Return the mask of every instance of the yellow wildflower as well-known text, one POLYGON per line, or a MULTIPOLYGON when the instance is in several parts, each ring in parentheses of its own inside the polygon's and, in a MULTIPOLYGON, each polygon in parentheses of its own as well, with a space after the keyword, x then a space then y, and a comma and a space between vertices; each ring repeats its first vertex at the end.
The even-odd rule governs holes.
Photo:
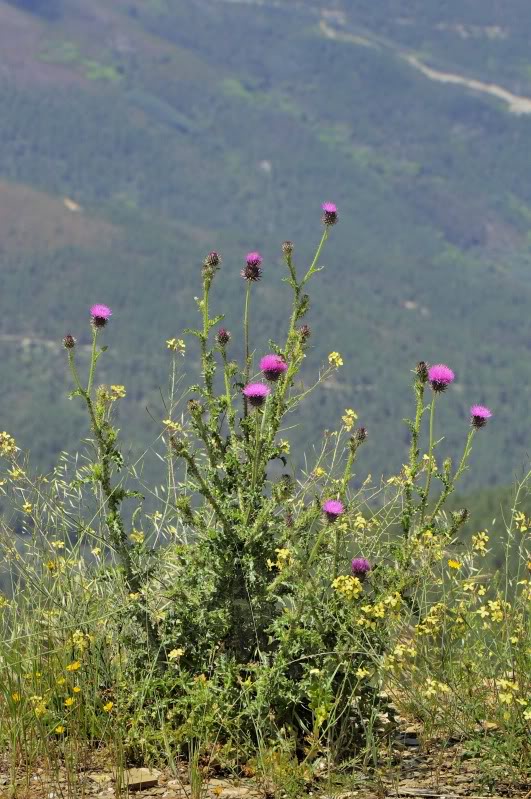
POLYGON ((352 409, 345 409, 342 419, 344 426, 347 431, 351 430, 355 422, 358 418, 358 414, 352 409))
POLYGON ((61 677, 56 680, 57 685, 61 686, 65 684, 66 682, 66 678, 62 677, 61 677))
POLYGON ((172 338, 165 341, 168 349, 174 352, 178 352, 182 355, 185 356, 186 346, 184 340, 175 338, 172 338))
POLYGON ((65 707, 71 707, 74 703, 75 701, 73 697, 68 697, 64 702, 65 707))
POLYGON ((359 667, 355 673, 358 678, 360 679, 364 679, 364 678, 369 676, 371 673, 370 671, 362 667, 359 667))
POLYGON ((134 530, 133 528, 133 530, 129 537, 130 537, 131 541, 132 541, 137 544, 142 544, 144 541, 145 536, 143 532, 142 531, 134 530))
POLYGON ((334 351, 328 355, 328 361, 330 365, 337 369, 343 365, 343 360, 341 356, 338 352, 334 351))
POLYGON ((6 456, 11 455, 15 453, 17 449, 15 439, 9 434, 5 431, 0 433, 0 455, 6 456))
POLYGON ((291 551, 287 548, 276 548, 275 551, 277 556, 276 561, 272 561, 271 559, 267 559, 266 563, 270 570, 275 567, 280 571, 281 571, 287 566, 291 565, 293 559, 291 551))
POLYGON ((462 564, 458 561, 453 559, 449 559, 447 562, 449 567, 452 569, 459 570, 462 566, 462 564))
POLYGON ((111 385, 110 389, 111 389, 110 399, 113 401, 127 397, 126 396, 126 390, 125 386, 121 385, 111 385))
POLYGON ((14 703, 16 703, 20 702, 21 698, 19 692, 16 692, 12 693, 11 697, 14 703))
POLYGON ((179 432, 183 430, 182 425, 178 423, 173 421, 169 418, 163 420, 163 423, 170 432, 179 432))
POLYGON ((31 514, 33 510, 33 505, 29 502, 25 502, 22 507, 23 512, 27 514, 31 514))
POLYGON ((101 554, 101 550, 102 551, 100 547, 95 547, 91 549, 91 553, 96 557, 97 557, 101 554))
POLYGON ((111 712, 114 705, 114 704, 111 700, 104 705, 103 704, 103 708, 102 708, 105 713, 109 713, 111 712))
POLYGON ((489 536, 483 531, 472 536, 473 549, 482 555, 486 555, 487 551, 486 546, 489 540, 489 536))
POLYGON ((67 665, 66 668, 67 671, 72 672, 76 671, 80 669, 81 665, 80 661, 76 660, 67 665))
POLYGON ((65 731, 65 726, 63 725, 57 725, 55 729, 55 732, 58 734, 63 734, 65 731))
POLYGON ((172 650, 171 650, 168 655, 168 660, 176 660, 183 656, 185 650, 181 648, 177 648, 172 650))
POLYGON ((81 687, 79 686, 74 686, 72 690, 73 690, 73 693, 80 693, 81 691, 81 687))
POLYGON ((347 599, 355 599, 361 594, 363 589, 359 578, 353 576, 339 575, 332 583, 332 588, 342 595, 347 599))
POLYGON ((23 478, 25 475, 25 471, 16 466, 15 466, 10 470, 9 469, 8 473, 13 480, 17 480, 23 478))
POLYGON ((290 442, 287 440, 282 439, 278 441, 279 452, 280 452, 285 455, 290 454, 290 442))
POLYGON ((65 545, 64 541, 56 540, 51 542, 50 543, 50 544, 54 549, 59 550, 64 549, 65 545))

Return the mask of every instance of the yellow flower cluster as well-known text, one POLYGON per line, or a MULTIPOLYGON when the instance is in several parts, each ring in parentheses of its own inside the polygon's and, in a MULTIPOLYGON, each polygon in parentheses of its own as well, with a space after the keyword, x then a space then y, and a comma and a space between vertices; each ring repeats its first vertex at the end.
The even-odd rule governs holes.
POLYGON ((481 606, 476 612, 482 619, 490 618, 492 621, 499 622, 503 621, 505 616, 505 610, 510 608, 510 604, 500 600, 489 600, 486 604, 481 606))
POLYGON ((0 455, 5 456, 9 456, 14 454, 17 450, 15 439, 9 434, 5 431, 0 433, 0 455))
POLYGON ((292 551, 288 548, 278 548, 274 550, 277 556, 275 562, 268 558, 266 562, 269 570, 276 568, 281 572, 286 566, 290 566, 293 561, 292 551))
POLYGON ((176 432, 182 432, 183 428, 181 424, 177 422, 175 422, 169 418, 163 420, 163 423, 169 432, 173 433, 176 432))
POLYGON ((440 695, 441 694, 447 694, 451 692, 451 690, 448 685, 432 678, 427 678, 426 685, 422 692, 426 698, 432 698, 440 695))
POLYGON ((483 556, 487 554, 487 550, 486 547, 489 540, 489 536, 483 531, 472 536, 472 541, 473 549, 477 552, 483 556))
POLYGON ((145 534, 141 531, 135 529, 134 528, 129 537, 132 542, 137 544, 141 544, 144 542, 145 538, 145 534))
POLYGON ((25 471, 20 468, 16 466, 14 466, 10 471, 9 469, 8 473, 13 480, 18 480, 24 477, 25 477, 25 471))
POLYGON ((126 397, 126 390, 125 386, 121 385, 116 385, 112 384, 110 388, 110 397, 112 401, 118 400, 126 397))
POLYGON ((523 533, 527 532, 530 528, 531 520, 526 517, 524 513, 520 511, 516 511, 514 514, 514 518, 515 524, 519 532, 523 533))
POLYGON ((352 409, 350 408, 345 410, 344 414, 342 417, 343 424, 346 430, 349 431, 351 430, 355 422, 358 418, 358 414, 352 409))
POLYGON ((77 629, 72 635, 72 642, 76 650, 82 653, 87 649, 90 643, 91 638, 89 634, 85 634, 82 630, 77 629))
POLYGON ((416 670, 416 666, 408 662, 408 660, 412 659, 416 656, 417 652, 413 645, 405 643, 398 643, 394 648, 392 652, 387 655, 383 664, 384 669, 391 670, 395 670, 401 668, 407 661, 409 670, 416 670))
POLYGON ((341 356, 338 352, 334 351, 328 355, 328 361, 330 365, 337 369, 343 365, 343 360, 341 356))
POLYGON ((385 599, 373 604, 363 604, 360 609, 362 614, 357 620, 358 626, 365 627, 371 629, 376 629, 377 624, 376 619, 381 619, 387 617, 399 608, 402 601, 399 593, 388 595, 385 599))
POLYGON ((417 634, 420 636, 427 636, 432 635, 440 628, 442 621, 442 617, 444 613, 444 605, 441 603, 437 603, 431 607, 423 621, 418 624, 415 629, 417 634))
POLYGON ((278 443, 279 452, 286 455, 290 454, 290 442, 287 440, 281 439, 278 443))
POLYGON ((347 599, 352 600, 357 598, 363 591, 362 585, 358 577, 353 576, 339 575, 332 583, 332 588, 342 595, 347 599))
POLYGON ((184 654, 185 650, 181 648, 177 648, 172 650, 171 650, 168 655, 168 660, 177 660, 181 658, 184 654))
POLYGON ((177 352, 184 356, 186 351, 186 342, 182 339, 173 338, 166 340, 167 347, 170 351, 177 352))

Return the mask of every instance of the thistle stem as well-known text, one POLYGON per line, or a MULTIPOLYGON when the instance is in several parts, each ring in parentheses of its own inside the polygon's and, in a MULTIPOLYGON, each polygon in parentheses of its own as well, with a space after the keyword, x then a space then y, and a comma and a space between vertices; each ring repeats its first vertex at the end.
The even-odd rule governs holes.
POLYGON ((436 400, 436 392, 434 392, 430 409, 429 434, 429 444, 428 461, 426 485, 422 502, 421 522, 423 522, 425 517, 426 508, 428 501, 433 469, 433 455, 434 439, 433 435, 434 423, 434 416, 436 400))
POLYGON ((96 350, 98 331, 96 327, 97 326, 93 326, 92 335, 92 345, 90 367, 87 389, 86 392, 89 397, 91 394, 93 384, 96 361, 97 359, 96 354, 96 350))
MULTIPOLYGON (((244 314, 244 331, 245 353, 245 378, 244 380, 246 386, 249 381, 250 370, 251 362, 250 364, 249 341, 249 315, 250 301, 251 281, 247 281, 246 290, 244 314)), ((248 400, 244 395, 244 418, 248 417, 248 400)))

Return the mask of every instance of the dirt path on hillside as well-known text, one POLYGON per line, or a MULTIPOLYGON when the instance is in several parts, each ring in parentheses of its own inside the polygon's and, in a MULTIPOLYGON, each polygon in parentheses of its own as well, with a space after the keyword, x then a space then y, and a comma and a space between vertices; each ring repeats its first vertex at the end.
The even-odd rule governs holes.
MULTIPOLYGON (((429 79, 436 82, 462 86, 477 92, 487 94, 503 101, 507 104, 510 112, 518 115, 531 114, 531 98, 523 96, 516 95, 499 85, 465 77, 461 75, 437 70, 427 66, 416 57, 394 45, 393 50, 398 56, 429 79)), ((381 43, 377 43, 370 40, 367 35, 359 36, 338 30, 322 19, 320 23, 320 29, 328 38, 366 46, 382 46, 381 43)))

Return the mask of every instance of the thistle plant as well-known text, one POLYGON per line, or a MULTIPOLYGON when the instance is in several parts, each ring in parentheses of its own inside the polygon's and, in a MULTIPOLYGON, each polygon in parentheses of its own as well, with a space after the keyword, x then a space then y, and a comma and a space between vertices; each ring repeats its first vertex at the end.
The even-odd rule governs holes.
MULTIPOLYGON (((291 462, 286 420, 305 399, 344 364, 340 352, 331 352, 313 380, 307 379, 312 367, 311 331, 305 319, 310 307, 309 288, 321 271, 320 256, 339 217, 335 203, 322 204, 322 232, 310 265, 300 271, 292 242, 282 244, 285 278, 293 303, 281 338, 266 343, 252 325, 252 295, 270 273, 256 250, 245 256, 241 364, 231 358, 236 332, 219 326, 224 316, 212 312, 217 275, 228 266, 215 251, 202 260, 198 325, 182 333, 197 342, 200 380, 175 399, 179 355, 187 351, 184 339, 166 340, 173 357, 170 399, 158 434, 169 476, 165 486, 150 491, 163 510, 145 514, 143 485, 127 488, 137 473, 124 464, 113 410, 126 393, 123 386, 98 384, 99 367, 119 316, 102 304, 90 308, 91 346, 86 375, 78 363, 76 338, 68 334, 63 341, 73 382, 73 395, 86 407, 91 433, 89 453, 81 466, 74 459, 55 475, 45 502, 41 483, 31 483, 15 442, 7 433, 0 434, 0 451, 9 464, 15 505, 35 543, 32 556, 38 578, 19 579, 19 585, 39 584, 42 603, 33 614, 47 623, 47 649, 31 651, 40 663, 57 663, 62 675, 39 694, 38 736, 69 737, 78 734, 106 736, 110 725, 118 750, 140 761, 143 753, 173 761, 175 750, 187 754, 196 772, 201 757, 252 757, 264 744, 295 756, 303 769, 311 769, 320 755, 335 763, 363 754, 366 763, 375 753, 371 743, 389 731, 381 716, 393 717, 383 691, 427 663, 427 651, 407 631, 434 631, 440 612, 439 588, 449 584, 454 554, 468 517, 466 510, 446 513, 446 504, 469 465, 473 441, 493 415, 485 405, 472 405, 462 453, 455 467, 449 458, 438 466, 437 406, 451 400, 454 372, 444 364, 418 363, 414 375, 415 414, 406 422, 410 431, 409 461, 399 474, 379 484, 353 477, 369 434, 352 408, 346 409, 339 425, 308 451, 304 469, 291 462), (72 668, 89 673, 98 690, 94 703, 76 706, 76 717, 60 692, 72 668), (49 531, 62 525, 64 555, 39 562, 38 555, 56 547, 49 531), (140 528, 150 521, 157 532, 151 537, 140 528)), ((25 634, 5 645, 4 670, 13 712, 31 717, 32 696, 19 703, 25 634)), ((16 548, 5 530, 3 548, 12 563, 22 569, 16 548)), ((448 616, 463 597, 454 588, 443 596, 448 616)), ((448 678, 432 667, 429 676, 437 692, 448 678)), ((507 604, 487 606, 489 615, 507 609, 507 604)), ((517 627, 524 624, 519 604, 517 627)), ((487 547, 481 536, 473 546, 487 547)))

